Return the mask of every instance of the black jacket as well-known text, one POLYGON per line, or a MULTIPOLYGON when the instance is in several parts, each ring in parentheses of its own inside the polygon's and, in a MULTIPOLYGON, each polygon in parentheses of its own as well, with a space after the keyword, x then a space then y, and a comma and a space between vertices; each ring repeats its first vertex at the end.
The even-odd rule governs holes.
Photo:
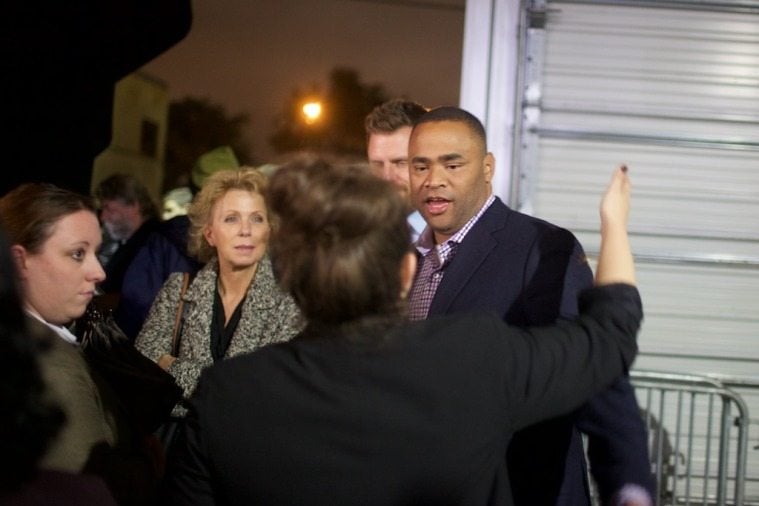
POLYGON ((371 339, 363 335, 304 336, 219 363, 204 372, 192 400, 185 434, 166 479, 173 505, 322 504, 338 505, 467 504, 492 504, 495 485, 508 480, 504 455, 513 431, 538 421, 570 411, 607 385, 630 364, 636 353, 635 337, 642 315, 638 290, 624 284, 589 290, 585 295, 586 310, 577 322, 563 322, 560 326, 525 330, 505 326, 499 317, 491 315, 449 316, 401 325, 371 339))

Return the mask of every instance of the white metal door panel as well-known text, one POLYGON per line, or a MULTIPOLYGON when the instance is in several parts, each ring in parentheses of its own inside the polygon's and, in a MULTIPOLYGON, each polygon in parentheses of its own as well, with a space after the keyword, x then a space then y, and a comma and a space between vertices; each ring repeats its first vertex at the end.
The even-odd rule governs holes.
MULTIPOLYGON (((575 231, 592 260, 598 249, 598 201, 613 167, 623 162, 630 166, 634 195, 630 226, 645 314, 636 368, 697 374, 718 374, 759 380, 759 2, 558 1, 537 0, 526 3, 519 102, 511 205, 575 231)), ((747 389, 746 400, 752 413, 759 413, 759 394, 747 389)), ((759 483, 750 482, 747 495, 759 497, 759 483)), ((750 452, 749 469, 756 475, 757 452, 750 452)))
POLYGON ((673 358, 672 366, 691 360, 706 370, 688 372, 748 373, 759 378, 759 127, 759 3, 754 11, 704 10, 704 2, 692 2, 691 9, 654 8, 650 2, 540 2, 533 2, 526 34, 521 123, 515 203, 517 208, 574 230, 591 256, 598 250, 598 199, 614 165, 629 164, 634 184, 634 207, 631 218, 632 242, 639 261, 640 281, 647 317, 641 336, 641 364, 647 355, 673 358), (741 357, 740 366, 734 367, 730 357, 741 357))

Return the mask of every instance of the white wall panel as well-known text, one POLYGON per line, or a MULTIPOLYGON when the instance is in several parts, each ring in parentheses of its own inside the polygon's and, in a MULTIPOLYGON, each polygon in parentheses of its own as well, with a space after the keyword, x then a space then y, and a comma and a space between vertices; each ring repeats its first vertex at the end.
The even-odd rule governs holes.
MULTIPOLYGON (((759 227, 759 151, 702 148, 564 139, 540 139, 537 163, 531 176, 534 182, 533 204, 536 214, 550 221, 556 221, 574 230, 598 230, 597 206, 600 191, 608 180, 612 168, 620 163, 628 163, 633 180, 634 206, 631 218, 631 231, 681 237, 739 239, 743 242, 754 241, 749 249, 759 259, 759 227)), ((725 254, 732 253, 730 244, 709 244, 711 248, 725 254)))
MULTIPOLYGON (((630 167, 634 195, 630 227, 646 317, 640 336, 641 353, 635 368, 698 374, 721 374, 759 380, 759 4, 742 12, 712 3, 707 11, 702 2, 678 2, 680 8, 663 8, 653 2, 527 1, 536 11, 526 35, 523 57, 520 131, 518 139, 515 207, 573 230, 592 258, 598 250, 598 202, 613 167, 624 162, 630 167)), ((747 389, 746 400, 755 419, 759 413, 759 393, 747 389)), ((759 497, 759 484, 753 483, 747 491, 759 497)))
POLYGON ((542 53, 531 53, 525 72, 528 77, 523 105, 528 114, 522 136, 520 208, 577 232, 591 255, 598 249, 598 199, 614 165, 628 163, 633 178, 634 206, 630 221, 635 253, 645 261, 639 265, 641 289, 646 298, 647 320, 640 338, 644 353, 723 357, 738 356, 757 361, 755 375, 759 377, 759 105, 759 14, 722 12, 565 2, 547 2, 545 29, 532 32, 542 53))

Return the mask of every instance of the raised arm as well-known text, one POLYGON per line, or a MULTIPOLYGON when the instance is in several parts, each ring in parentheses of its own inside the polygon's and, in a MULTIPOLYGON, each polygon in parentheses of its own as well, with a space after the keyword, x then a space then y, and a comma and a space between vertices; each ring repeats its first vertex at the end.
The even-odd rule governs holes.
POLYGON ((630 191, 630 183, 626 167, 624 165, 615 170, 610 183, 602 199, 600 208, 601 222, 601 244, 595 279, 596 286, 617 283, 636 284, 634 264, 627 231, 629 213, 630 191))
MULTIPOLYGON (((601 499, 604 504, 635 505, 650 505, 655 492, 655 484, 650 473, 646 431, 631 384, 626 374, 616 380, 610 388, 590 399, 577 416, 577 426, 587 437, 587 451, 593 476, 596 482, 601 499)), ((598 285, 620 282, 635 284, 635 275, 627 230, 630 195, 630 183, 626 167, 622 166, 615 171, 601 203, 601 224, 602 244, 596 274, 596 281, 598 285)))
POLYGON ((525 343, 530 350, 512 350, 513 356, 531 356, 529 374, 523 377, 516 376, 511 379, 511 385, 519 385, 524 381, 522 389, 517 391, 528 393, 528 408, 521 410, 517 425, 524 426, 549 417, 562 414, 578 406, 594 393, 601 391, 630 366, 637 349, 635 338, 643 315, 639 295, 635 286, 635 271, 626 228, 628 220, 630 200, 630 185, 626 169, 621 167, 615 170, 601 202, 601 249, 596 274, 597 287, 585 291, 580 298, 581 313, 577 321, 560 323, 555 327, 531 328, 526 331, 529 337, 525 343), (571 378, 570 387, 565 388, 566 378, 571 378), (534 413, 532 407, 538 408, 534 413))

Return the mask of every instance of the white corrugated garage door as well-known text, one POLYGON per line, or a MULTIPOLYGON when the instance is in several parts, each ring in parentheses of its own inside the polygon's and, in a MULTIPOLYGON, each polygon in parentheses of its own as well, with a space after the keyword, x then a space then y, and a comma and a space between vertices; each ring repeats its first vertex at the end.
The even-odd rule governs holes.
POLYGON ((597 250, 597 204, 599 193, 614 166, 623 161, 630 166, 636 192, 631 227, 647 309, 639 366, 759 376, 759 14, 705 11, 549 2, 546 30, 532 30, 532 68, 526 72, 524 114, 517 207, 573 229, 591 253, 597 250))
MULTIPOLYGON (((759 2, 645 2, 641 1, 575 2, 535 1, 524 12, 525 25, 519 88, 521 119, 517 122, 516 177, 512 184, 512 203, 522 210, 574 230, 592 257, 598 249, 598 197, 614 166, 624 162, 630 167, 635 191, 631 228, 646 316, 640 339, 641 353, 635 368, 692 373, 714 373, 759 380, 759 2)), ((754 418, 759 417, 759 394, 751 389, 742 390, 754 418)), ((749 450, 749 468, 759 469, 759 450, 749 450)), ((756 444, 755 426, 751 446, 756 444)))

